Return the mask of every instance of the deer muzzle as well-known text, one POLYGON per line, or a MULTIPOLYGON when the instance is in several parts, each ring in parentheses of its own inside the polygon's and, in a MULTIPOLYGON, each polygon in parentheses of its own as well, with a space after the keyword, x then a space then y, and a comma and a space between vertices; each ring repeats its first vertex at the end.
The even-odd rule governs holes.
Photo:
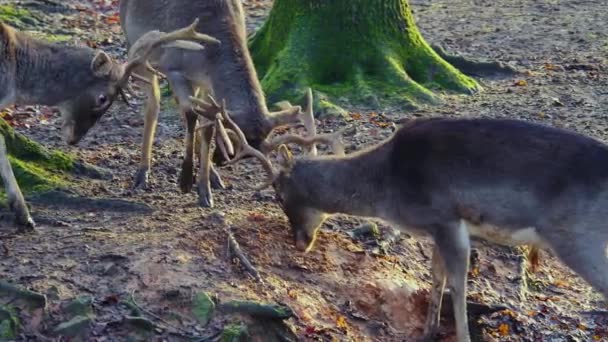
POLYGON ((80 140, 80 136, 77 135, 75 129, 75 124, 72 122, 67 122, 63 124, 62 129, 62 135, 65 142, 69 145, 76 145, 80 140))

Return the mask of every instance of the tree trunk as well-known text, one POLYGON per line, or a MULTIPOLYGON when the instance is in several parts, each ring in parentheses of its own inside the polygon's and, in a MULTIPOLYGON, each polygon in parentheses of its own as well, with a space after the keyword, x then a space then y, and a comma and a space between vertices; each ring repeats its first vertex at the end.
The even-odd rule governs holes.
POLYGON ((250 46, 256 67, 270 101, 277 101, 284 98, 295 100, 302 97, 307 87, 312 87, 322 99, 321 106, 331 106, 327 99, 347 98, 351 103, 366 104, 375 107, 395 105, 408 106, 436 101, 438 97, 430 90, 446 90, 470 94, 478 89, 477 83, 454 68, 441 58, 423 39, 416 26, 407 0, 275 0, 268 20, 252 39, 250 46))
POLYGON ((73 171, 77 165, 73 158, 65 154, 58 151, 49 151, 41 145, 14 131, 4 120, 0 118, 0 135, 3 135, 6 142, 10 162, 18 183, 22 190, 26 192, 38 192, 55 188, 65 183, 64 176, 65 172, 73 171))

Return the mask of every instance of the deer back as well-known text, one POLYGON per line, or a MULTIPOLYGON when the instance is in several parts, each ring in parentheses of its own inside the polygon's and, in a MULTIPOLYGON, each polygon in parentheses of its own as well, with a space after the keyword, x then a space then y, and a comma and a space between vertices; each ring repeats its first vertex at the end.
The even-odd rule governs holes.
POLYGON ((295 161, 292 166, 283 171, 275 184, 278 196, 293 217, 309 209, 325 212, 379 217, 403 227, 430 229, 439 225, 464 219, 476 227, 472 234, 503 244, 542 244, 542 240, 550 240, 566 232, 573 235, 573 230, 590 225, 591 220, 602 221, 600 216, 608 205, 608 147, 599 141, 576 133, 541 125, 512 120, 470 119, 466 120, 439 119, 435 120, 420 120, 397 131, 390 139, 368 150, 344 157, 309 158, 295 161), (534 233, 523 236, 518 233, 534 233))

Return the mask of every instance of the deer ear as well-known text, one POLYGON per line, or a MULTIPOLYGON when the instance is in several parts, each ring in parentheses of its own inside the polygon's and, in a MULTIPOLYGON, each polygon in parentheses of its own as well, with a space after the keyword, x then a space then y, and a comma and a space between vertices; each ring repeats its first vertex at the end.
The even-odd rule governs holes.
POLYGON ((98 51, 93 59, 91 63, 91 69, 95 76, 99 77, 103 77, 108 76, 111 72, 113 67, 113 63, 111 57, 106 53, 102 51, 98 51))
POLYGON ((284 144, 283 144, 279 146, 278 151, 278 162, 280 166, 286 169, 288 169, 292 167, 294 162, 294 160, 293 156, 288 147, 284 144))

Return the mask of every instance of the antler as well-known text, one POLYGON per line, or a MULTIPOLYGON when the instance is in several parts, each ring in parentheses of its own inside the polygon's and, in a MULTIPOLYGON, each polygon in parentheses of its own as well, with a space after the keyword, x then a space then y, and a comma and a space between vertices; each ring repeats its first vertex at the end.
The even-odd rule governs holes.
POLYGON ((285 144, 294 143, 303 146, 315 146, 316 143, 323 143, 331 146, 333 153, 341 156, 345 154, 345 148, 341 138, 345 129, 341 129, 333 133, 310 136, 302 136, 294 134, 287 134, 276 137, 270 141, 266 141, 263 143, 261 148, 264 153, 267 154, 279 147, 280 145, 285 144))
MULTIPOLYGON (((344 155, 344 145, 341 139, 344 129, 330 134, 325 134, 317 135, 313 109, 313 100, 312 89, 308 87, 307 94, 307 105, 305 113, 300 111, 296 117, 304 126, 307 132, 307 136, 303 136, 292 134, 287 134, 278 136, 271 140, 266 140, 261 144, 261 149, 264 154, 268 154, 282 144, 294 143, 303 146, 309 146, 309 155, 316 156, 317 154, 316 143, 324 143, 330 145, 334 154, 340 155, 344 155)), ((287 101, 281 106, 285 109, 294 108, 287 101)))
POLYGON ((225 99, 220 106, 211 94, 206 95, 211 103, 206 102, 198 97, 198 89, 195 96, 190 96, 190 100, 198 107, 193 106, 192 110, 197 114, 205 118, 214 122, 217 134, 216 143, 222 154, 225 160, 230 160, 230 156, 235 155, 235 150, 231 140, 223 123, 224 119, 222 115, 226 110, 225 99))
MULTIPOLYGON (((128 62, 125 66, 121 78, 118 83, 120 87, 124 87, 127 83, 134 70, 139 66, 144 65, 150 70, 158 72, 152 68, 147 61, 150 55, 155 49, 164 44, 178 40, 198 41, 204 43, 212 43, 219 44, 220 41, 208 35, 197 32, 195 27, 198 25, 199 19, 197 18, 187 27, 168 33, 160 33, 161 36, 149 42, 142 47, 143 51, 136 57, 128 62)), ((140 79, 144 78, 138 75, 137 78, 140 79)), ((137 42, 133 45, 137 47, 137 42)))
POLYGON ((253 187, 254 190, 260 190, 272 185, 272 184, 278 176, 278 172, 273 167, 270 161, 263 153, 249 145, 244 133, 242 131, 230 117, 225 109, 222 113, 224 119, 230 124, 230 129, 227 134, 237 138, 240 148, 233 159, 227 161, 225 165, 231 165, 237 162, 247 156, 250 156, 259 159, 263 167, 267 174, 267 179, 260 185, 253 187))

